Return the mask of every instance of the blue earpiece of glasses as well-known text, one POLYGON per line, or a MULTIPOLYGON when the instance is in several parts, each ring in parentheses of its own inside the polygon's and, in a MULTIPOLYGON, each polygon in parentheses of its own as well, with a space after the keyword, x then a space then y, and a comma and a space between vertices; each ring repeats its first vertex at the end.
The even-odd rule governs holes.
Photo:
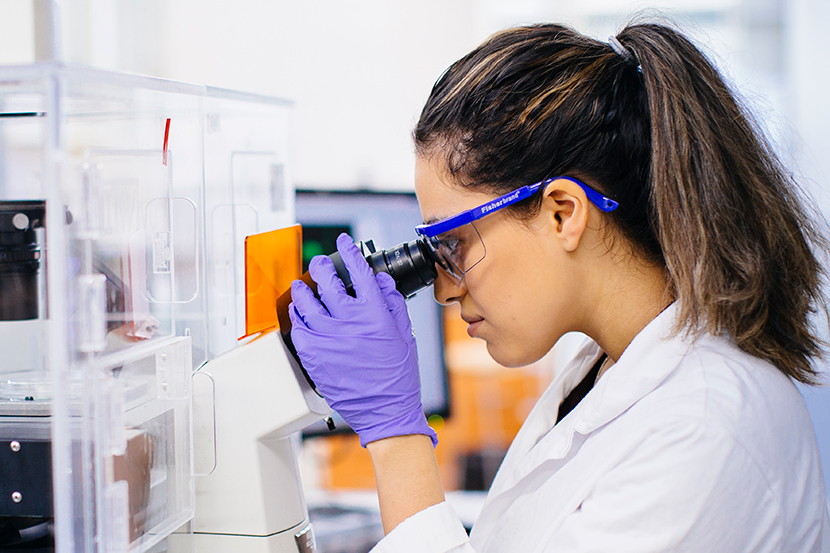
POLYGON ((479 206, 442 220, 432 223, 420 225, 415 228, 416 232, 421 236, 432 237, 439 235, 479 219, 493 212, 523 200, 531 196, 548 184, 558 179, 566 179, 580 186, 586 194, 587 198, 603 212, 609 212, 615 210, 618 206, 618 202, 602 195, 586 184, 574 178, 563 176, 550 178, 530 185, 524 186, 504 195, 489 201, 479 206))

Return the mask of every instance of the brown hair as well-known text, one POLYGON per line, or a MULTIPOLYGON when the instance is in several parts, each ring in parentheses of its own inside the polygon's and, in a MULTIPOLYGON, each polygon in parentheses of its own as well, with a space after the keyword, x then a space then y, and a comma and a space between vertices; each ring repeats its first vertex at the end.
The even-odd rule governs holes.
MULTIPOLYGON (((809 319, 815 311, 828 312, 820 289, 824 271, 813 250, 827 244, 806 211, 795 186, 748 112, 739 103, 710 61, 681 33, 659 23, 630 25, 615 37, 626 50, 620 55, 609 46, 560 25, 546 24, 511 29, 494 36, 452 66, 437 80, 413 134, 418 155, 444 154, 449 171, 460 184, 498 195, 551 176, 577 176, 619 202, 619 208, 606 216, 644 258, 666 267, 670 287, 680 307, 679 329, 730 335, 742 350, 766 360, 794 379, 813 384, 817 375, 811 359, 820 356, 823 345, 809 319)), ((542 199, 538 196, 519 205, 514 212, 519 218, 534 215, 542 199)))

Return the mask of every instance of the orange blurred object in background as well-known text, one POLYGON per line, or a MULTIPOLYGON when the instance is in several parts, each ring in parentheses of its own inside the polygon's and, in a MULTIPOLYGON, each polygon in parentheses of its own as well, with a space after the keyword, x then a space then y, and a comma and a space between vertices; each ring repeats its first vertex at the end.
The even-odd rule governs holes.
POLYGON ((289 227, 246 237, 245 244, 245 279, 246 301, 245 320, 246 330, 243 338, 262 331, 272 329, 278 326, 276 307, 278 297, 289 288, 292 281, 300 278, 302 269, 302 229, 299 224, 289 227))

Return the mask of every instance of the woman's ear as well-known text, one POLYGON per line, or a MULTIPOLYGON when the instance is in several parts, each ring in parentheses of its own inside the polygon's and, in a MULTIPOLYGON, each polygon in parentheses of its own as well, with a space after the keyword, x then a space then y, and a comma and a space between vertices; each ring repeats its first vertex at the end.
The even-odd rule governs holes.
POLYGON ((583 189, 572 181, 565 179, 557 179, 546 186, 541 208, 547 221, 552 227, 553 233, 565 251, 572 252, 576 250, 588 225, 589 201, 583 189))

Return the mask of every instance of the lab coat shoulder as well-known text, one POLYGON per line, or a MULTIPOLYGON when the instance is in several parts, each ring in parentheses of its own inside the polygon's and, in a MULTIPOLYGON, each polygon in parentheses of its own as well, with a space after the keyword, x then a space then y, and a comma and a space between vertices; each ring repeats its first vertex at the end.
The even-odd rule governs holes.
POLYGON ((672 307, 648 325, 578 406, 558 424, 546 427, 567 390, 586 373, 599 351, 589 343, 560 375, 531 414, 505 460, 470 537, 476 552, 508 550, 541 551, 825 551, 820 544, 830 530, 815 437, 802 398, 790 380, 771 365, 740 351, 731 341, 723 337, 674 335, 672 307))
MULTIPOLYGON (((794 385, 774 367, 742 353, 726 340, 703 337, 694 345, 661 384, 608 424, 595 430, 575 455, 573 477, 591 482, 576 508, 543 539, 538 551, 821 551, 822 532, 828 531, 825 501, 814 436, 804 405, 794 385), (582 458, 597 458, 602 465, 598 473, 583 474, 589 463, 582 458)), ((555 481, 569 470, 566 466, 539 488, 540 496, 557 493, 555 481)))
MULTIPOLYGON (((689 359, 679 366, 676 376, 679 394, 687 381, 695 378, 702 381, 700 394, 704 416, 701 422, 714 439, 709 459, 719 459, 718 455, 728 451, 731 457, 724 460, 722 473, 716 485, 720 491, 721 509, 715 508, 714 513, 731 514, 726 520, 732 520, 739 511, 729 506, 730 502, 758 506, 747 513, 756 523, 739 527, 761 539, 762 534, 767 545, 744 549, 748 551, 776 551, 830 551, 830 544, 819 545, 821 541, 830 539, 824 483, 814 429, 803 398, 792 380, 772 365, 739 350, 729 338, 705 336, 700 339, 689 359), (759 528, 767 528, 766 534, 759 532, 759 528), (770 544, 778 544, 779 549, 772 548, 770 544)), ((731 536, 738 534, 733 528, 731 536)))

